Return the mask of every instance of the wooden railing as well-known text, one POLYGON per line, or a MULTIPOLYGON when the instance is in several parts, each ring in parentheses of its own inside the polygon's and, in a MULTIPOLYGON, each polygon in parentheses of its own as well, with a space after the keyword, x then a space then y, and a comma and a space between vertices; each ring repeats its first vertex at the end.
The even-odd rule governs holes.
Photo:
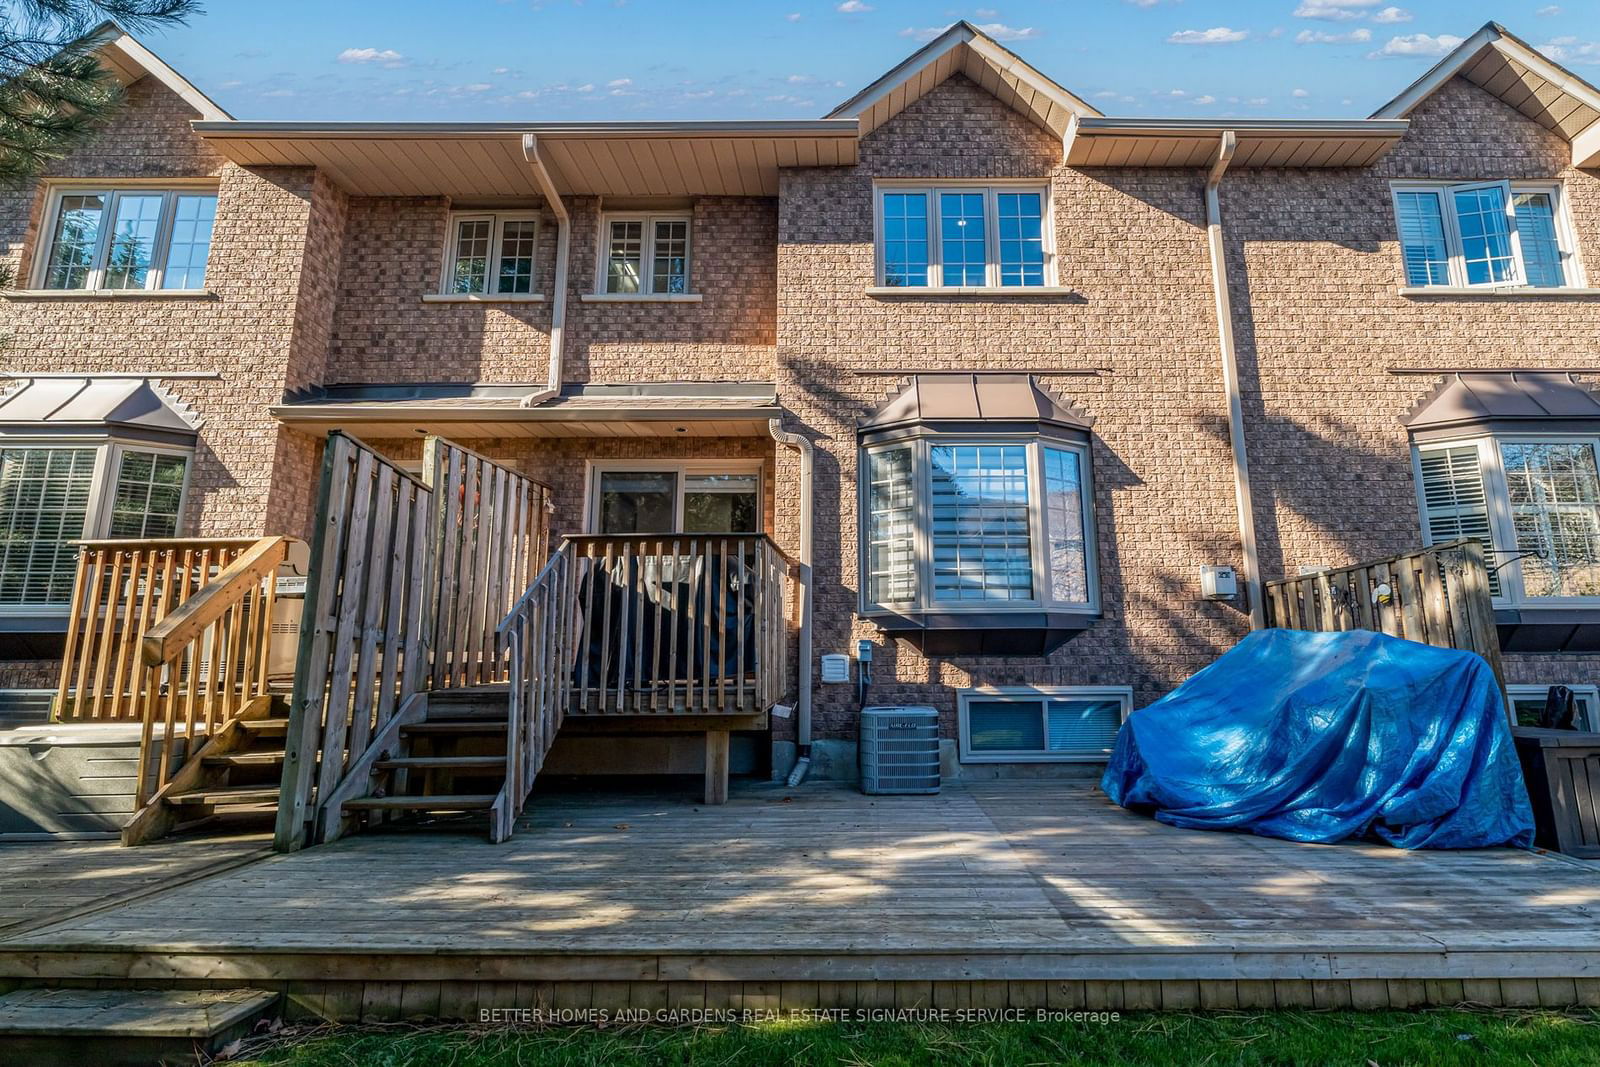
POLYGON ((575 555, 571 542, 563 543, 499 625, 499 633, 507 651, 510 675, 504 802, 496 806, 491 838, 496 841, 507 839, 564 719, 570 701, 576 615, 573 594, 575 555))
POLYGON ((1337 568, 1266 583, 1265 597, 1268 626, 1316 631, 1373 630, 1426 644, 1474 651, 1490 663, 1503 690, 1505 675, 1494 617, 1483 547, 1477 540, 1464 540, 1355 566, 1337 568))
POLYGON ((430 437, 425 444, 424 480, 436 494, 438 593, 432 635, 432 687, 437 689, 505 681, 508 673, 497 635, 498 624, 517 601, 547 557, 549 488, 470 450, 440 438, 430 437))
MULTIPOLYGON (((414 478, 357 439, 335 431, 327 441, 318 501, 277 823, 276 846, 283 851, 302 847, 314 814, 325 824, 374 758, 376 740, 418 714, 427 690, 503 681, 509 674, 496 629, 519 596, 546 545, 548 488, 462 447, 432 436, 424 444, 423 478, 414 478)), ((338 836, 339 826, 321 825, 317 836, 325 840, 338 836)))
POLYGON ((428 678, 427 629, 432 619, 436 528, 433 490, 355 438, 334 431, 326 442, 291 705, 275 838, 284 851, 302 846, 316 797, 327 795, 344 776, 348 766, 365 753, 372 735, 427 687, 428 678))
POLYGON ((787 690, 787 582, 797 579, 798 567, 764 534, 678 534, 674 535, 582 536, 568 539, 573 558, 571 585, 577 608, 570 712, 582 715, 633 714, 749 714, 768 710, 787 690))
POLYGON ((141 690, 142 727, 137 777, 136 805, 142 806, 197 754, 196 735, 214 736, 222 725, 241 713, 250 702, 268 695, 267 664, 277 569, 286 557, 289 541, 282 537, 260 538, 238 553, 214 578, 196 590, 142 635, 140 653, 145 678, 141 690), (156 722, 163 724, 160 739, 155 737, 156 722))
POLYGON ((252 538, 215 539, 97 540, 79 542, 80 552, 53 715, 59 721, 138 721, 144 717, 146 671, 139 652, 146 635, 257 541, 252 538))

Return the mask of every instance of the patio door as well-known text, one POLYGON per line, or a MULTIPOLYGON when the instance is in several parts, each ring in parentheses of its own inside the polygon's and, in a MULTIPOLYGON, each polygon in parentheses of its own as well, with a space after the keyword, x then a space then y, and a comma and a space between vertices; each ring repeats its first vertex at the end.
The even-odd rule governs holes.
POLYGON ((760 470, 758 464, 689 463, 676 465, 629 466, 609 465, 593 469, 589 529, 598 534, 725 533, 756 533, 761 527, 760 470))

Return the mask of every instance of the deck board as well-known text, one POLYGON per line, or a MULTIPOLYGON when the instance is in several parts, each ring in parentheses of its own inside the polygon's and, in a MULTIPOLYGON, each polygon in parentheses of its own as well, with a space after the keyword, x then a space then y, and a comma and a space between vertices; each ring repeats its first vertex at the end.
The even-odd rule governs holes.
MULTIPOLYGON (((678 796, 602 793, 534 796, 512 840, 495 846, 468 832, 369 833, 207 877, 201 891, 173 890, 9 937, 0 930, 0 968, 33 953, 102 955, 96 974, 156 966, 139 954, 159 955, 171 973, 223 974, 230 959, 271 952, 276 973, 330 966, 329 959, 363 957, 370 978, 432 974, 416 957, 449 958, 479 978, 696 981, 938 980, 981 977, 1263 978, 1466 977, 1600 973, 1600 869, 1512 849, 1410 853, 1373 844, 1319 846, 1171 828, 1114 807, 1083 784, 1028 781, 949 786, 937 797, 874 798, 818 782, 794 790, 745 785, 718 809, 678 796)), ((0 897, 9 896, 11 873, 0 871, 0 897)))

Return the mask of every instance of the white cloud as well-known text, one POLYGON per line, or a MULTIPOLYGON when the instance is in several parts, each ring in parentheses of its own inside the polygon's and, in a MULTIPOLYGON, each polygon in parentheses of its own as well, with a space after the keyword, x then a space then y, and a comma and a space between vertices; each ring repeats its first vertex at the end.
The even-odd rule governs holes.
POLYGON ((1348 21, 1361 18, 1365 9, 1375 6, 1382 0, 1303 0, 1293 12, 1295 17, 1317 19, 1332 21, 1348 21))
POLYGON ((1248 99, 1246 102, 1251 106, 1256 107, 1262 107, 1267 105, 1270 102, 1268 97, 1256 97, 1248 99))
POLYGON ((1538 46, 1538 50, 1556 62, 1572 64, 1593 64, 1600 63, 1600 42, 1584 41, 1572 36, 1563 36, 1552 39, 1549 43, 1538 46))
POLYGON ((999 41, 1016 41, 1032 39, 1039 36, 1040 31, 1032 27, 1014 28, 998 22, 977 24, 977 29, 999 41))
POLYGON ((631 78, 623 77, 606 82, 607 88, 614 89, 618 89, 630 87, 633 83, 631 78))
POLYGON ((838 4, 836 10, 841 13, 852 14, 864 13, 873 10, 872 6, 865 3, 860 0, 844 0, 844 2, 838 4))
MULTIPOLYGON (((1033 39, 1040 36, 1040 31, 1032 27, 1015 28, 999 23, 978 24, 976 28, 998 41, 1007 42, 1033 39)), ((936 27, 908 27, 899 31, 899 36, 923 42, 931 41, 949 29, 949 25, 936 27)))
POLYGON ((1214 27, 1206 30, 1184 30, 1173 33, 1167 39, 1167 43, 1178 45, 1213 45, 1235 43, 1245 40, 1248 36, 1247 31, 1235 30, 1228 27, 1214 27))
POLYGON ((337 62, 349 64, 377 64, 391 68, 402 66, 406 63, 405 57, 397 51, 390 49, 368 48, 347 48, 337 55, 337 62))
POLYGON ((1435 36, 1423 34, 1392 37, 1382 48, 1369 54, 1369 58, 1439 57, 1445 55, 1463 42, 1462 38, 1446 34, 1435 36))
POLYGON ((1383 9, 1372 15, 1372 22, 1380 24, 1397 24, 1413 21, 1413 15, 1405 9, 1392 6, 1383 9))
POLYGON ((794 12, 785 15, 785 20, 792 23, 799 22, 802 18, 802 14, 798 12, 794 12))
POLYGON ((1156 6, 1160 3, 1160 0, 1123 0, 1127 3, 1142 8, 1148 8, 1156 6))
POLYGON ((1207 94, 1192 99, 1190 103, 1203 106, 1213 104, 1217 101, 1214 96, 1207 94))
POLYGON ((1093 94, 1094 98, 1099 99, 1115 99, 1120 95, 1118 91, 1110 89, 1098 91, 1093 94))
POLYGON ((991 8, 979 8, 974 10, 974 15, 979 18, 997 19, 999 16, 999 11, 991 8))
POLYGON ((813 79, 809 75, 799 74, 794 74, 789 76, 785 79, 788 84, 795 85, 801 85, 810 83, 813 79))
POLYGON ((1307 98, 1311 95, 1308 91, 1302 88, 1295 88, 1292 92, 1292 96, 1297 99, 1302 99, 1307 98))
POLYGON ((1545 17, 1555 16, 1561 14, 1563 10, 1559 5, 1552 4, 1540 8, 1534 13, 1538 16, 1545 17))
POLYGON ((1331 33, 1324 31, 1303 30, 1294 38, 1297 44, 1335 44, 1368 43, 1373 39, 1370 29, 1358 28, 1347 33, 1331 33))

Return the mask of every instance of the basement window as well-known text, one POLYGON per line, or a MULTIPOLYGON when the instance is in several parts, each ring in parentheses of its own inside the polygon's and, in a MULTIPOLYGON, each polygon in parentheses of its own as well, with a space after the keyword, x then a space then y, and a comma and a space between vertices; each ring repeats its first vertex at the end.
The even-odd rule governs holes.
POLYGON ((968 689, 958 692, 959 750, 962 763, 1097 762, 1107 760, 1119 729, 1131 708, 1132 690, 1126 687, 1001 687, 968 689))
POLYGON ((599 292, 616 295, 685 295, 689 293, 690 247, 690 219, 687 215, 608 214, 603 221, 603 254, 599 292))
POLYGON ((89 188, 75 186, 51 188, 44 232, 47 236, 35 266, 35 289, 111 291, 140 290, 196 291, 203 288, 216 215, 217 195, 213 189, 89 188))
POLYGON ((1048 193, 1043 186, 978 186, 920 187, 891 184, 876 188, 878 284, 885 287, 916 288, 1034 288, 1050 286, 1054 263, 1047 225, 1048 193))
POLYGON ((1392 188, 1407 287, 1488 287, 1570 288, 1583 286, 1571 224, 1560 183, 1497 182, 1451 184, 1398 182, 1392 188))
MULTIPOLYGON (((1537 727, 1548 698, 1549 686, 1533 684, 1513 684, 1506 687, 1516 725, 1537 727)), ((1572 690, 1577 710, 1575 725, 1578 730, 1600 731, 1600 688, 1592 685, 1566 685, 1572 690)))
POLYGON ((451 215, 450 238, 442 293, 453 295, 513 296, 533 294, 538 231, 537 215, 530 213, 473 213, 451 215))

